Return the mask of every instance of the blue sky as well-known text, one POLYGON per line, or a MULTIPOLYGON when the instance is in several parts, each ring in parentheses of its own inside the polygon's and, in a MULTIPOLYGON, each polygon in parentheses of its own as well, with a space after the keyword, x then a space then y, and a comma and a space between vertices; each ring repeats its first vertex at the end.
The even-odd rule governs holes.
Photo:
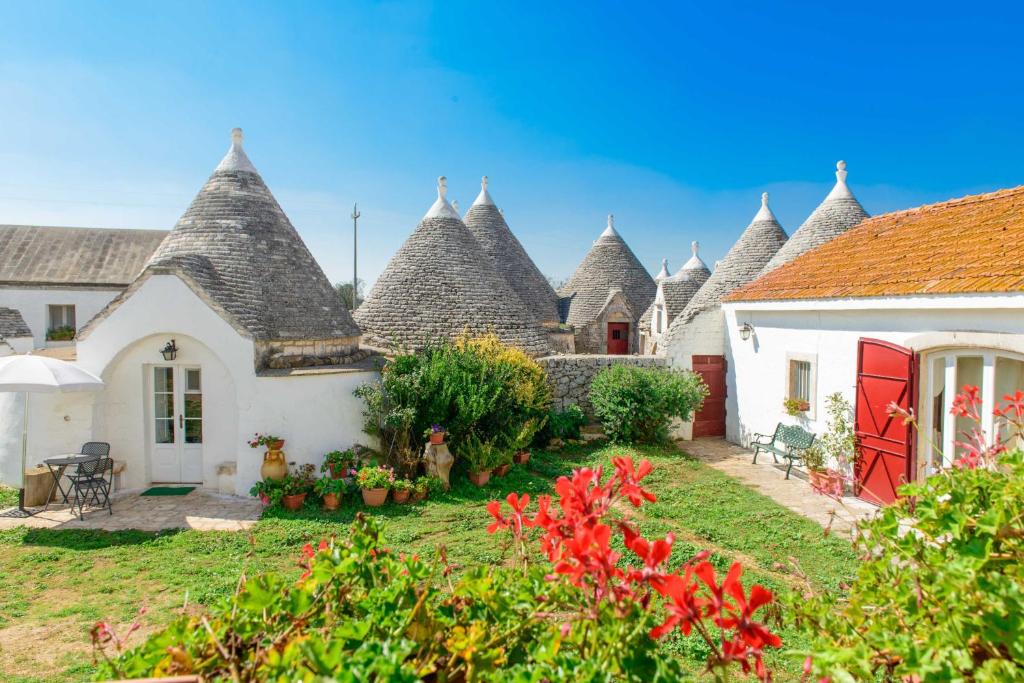
POLYGON ((166 228, 173 225, 228 147, 230 128, 241 125, 253 161, 332 280, 351 278, 351 206, 357 200, 361 210, 360 274, 372 281, 434 200, 436 176, 448 176, 451 197, 468 209, 484 173, 512 228, 545 274, 569 276, 613 212, 620 232, 652 273, 667 256, 673 271, 686 258, 690 240, 699 239, 708 264, 722 256, 755 213, 764 189, 786 230, 793 232, 832 186, 836 159, 848 161, 850 186, 871 214, 1024 183, 1024 80, 1020 48, 1021 5, 956 5, 901 3, 446 3, 220 2, 9 2, 0 6, 0 223, 166 228))

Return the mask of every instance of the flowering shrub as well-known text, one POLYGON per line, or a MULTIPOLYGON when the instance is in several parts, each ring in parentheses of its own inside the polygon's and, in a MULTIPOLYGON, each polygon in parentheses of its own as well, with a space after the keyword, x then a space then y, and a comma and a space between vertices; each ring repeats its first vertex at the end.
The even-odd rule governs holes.
MULTIPOLYGON (((1000 437, 989 440, 977 425, 961 436, 949 467, 923 481, 900 487, 900 499, 860 526, 856 546, 863 559, 854 582, 846 595, 823 595, 795 604, 800 623, 812 636, 812 645, 806 671, 832 680, 941 681, 1004 681, 1024 679, 1024 520, 1024 452, 1008 450, 1008 440, 1019 439, 1024 421, 1024 393, 1017 391, 996 408, 1000 437)), ((976 387, 966 387, 953 403, 953 413, 978 423, 980 399, 976 387)), ((891 410, 909 421, 915 417, 907 411, 891 410)))
POLYGON ((356 475, 356 483, 359 488, 364 490, 384 488, 390 488, 395 480, 395 473, 393 469, 384 465, 379 466, 367 466, 360 469, 356 475))
POLYGON ((693 372, 614 365, 597 374, 591 383, 590 398, 594 413, 602 425, 605 434, 614 442, 654 443, 667 440, 669 422, 674 418, 689 420, 702 404, 708 390, 701 378, 693 372))
POLYGON ((646 541, 624 522, 609 519, 616 505, 639 505, 655 497, 640 486, 651 465, 622 459, 615 460, 615 474, 603 483, 601 470, 583 469, 556 483, 557 501, 541 496, 533 514, 528 514, 529 496, 509 495, 507 516, 500 502, 491 503, 492 532, 509 529, 521 549, 517 567, 478 567, 456 578, 442 551, 435 562, 390 551, 376 521, 358 516, 347 538, 326 540, 304 548, 299 562, 304 572, 295 583, 270 574, 240 580, 235 596, 200 615, 184 615, 134 649, 99 632, 92 638, 103 678, 199 675, 205 680, 472 681, 532 682, 568 680, 666 683, 687 679, 678 660, 659 653, 657 639, 673 629, 700 632, 714 650, 707 667, 719 678, 731 664, 769 679, 760 657, 764 647, 777 646, 780 640, 753 617, 773 597, 761 587, 745 592, 737 564, 720 580, 702 554, 691 559, 675 572, 668 567, 673 538, 646 541), (529 534, 536 532, 547 562, 527 562, 525 548, 529 534), (628 563, 609 547, 615 533, 623 535, 629 549, 628 563))

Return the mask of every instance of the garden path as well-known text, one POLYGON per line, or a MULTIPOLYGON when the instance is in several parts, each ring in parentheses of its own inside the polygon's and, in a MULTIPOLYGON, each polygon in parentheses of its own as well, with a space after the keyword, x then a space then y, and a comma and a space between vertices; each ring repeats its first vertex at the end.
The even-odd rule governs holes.
POLYGON ((794 468, 789 480, 785 479, 785 464, 775 464, 769 454, 763 455, 755 466, 752 462, 752 451, 720 438, 701 438, 690 441, 680 441, 676 444, 686 452, 712 467, 732 476, 787 508, 816 522, 835 533, 847 537, 851 535, 855 523, 874 514, 879 508, 856 498, 845 496, 838 500, 821 494, 814 490, 806 480, 803 473, 794 468))
POLYGON ((125 490, 112 495, 113 515, 106 510, 87 507, 82 521, 68 507, 51 505, 49 510, 40 510, 34 516, 25 518, 9 516, 9 510, 0 512, 0 530, 22 526, 34 528, 93 529, 112 531, 132 529, 144 531, 158 531, 168 529, 193 529, 203 531, 236 531, 251 528, 260 517, 262 506, 257 499, 227 495, 197 488, 186 495, 178 496, 140 496, 141 490, 125 490))

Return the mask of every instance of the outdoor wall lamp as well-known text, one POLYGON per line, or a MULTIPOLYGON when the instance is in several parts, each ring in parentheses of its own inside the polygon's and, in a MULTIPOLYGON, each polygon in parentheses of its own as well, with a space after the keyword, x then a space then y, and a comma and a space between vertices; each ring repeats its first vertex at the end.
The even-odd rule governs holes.
POLYGON ((753 326, 749 322, 745 322, 739 327, 739 332, 742 340, 745 341, 749 340, 754 330, 753 326))
POLYGON ((173 338, 160 351, 165 361, 174 361, 178 350, 178 349, 173 338))

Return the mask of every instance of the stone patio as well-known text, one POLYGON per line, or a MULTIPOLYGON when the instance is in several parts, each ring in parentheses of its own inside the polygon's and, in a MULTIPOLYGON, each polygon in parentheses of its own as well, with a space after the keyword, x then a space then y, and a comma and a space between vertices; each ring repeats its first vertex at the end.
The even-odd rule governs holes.
POLYGON ((823 495, 814 490, 806 480, 804 473, 794 468, 789 479, 785 479, 785 463, 775 464, 770 454, 760 456, 756 465, 752 463, 753 456, 752 451, 719 438, 702 438, 677 442, 680 448, 714 468, 732 476, 791 510, 817 522, 824 528, 830 528, 833 533, 850 536, 856 522, 874 514, 878 508, 864 501, 846 496, 838 500, 823 495))
POLYGON ((139 496, 143 489, 121 491, 112 495, 113 515, 105 509, 90 509, 87 505, 83 521, 73 514, 68 506, 51 504, 48 510, 33 508, 39 512, 31 517, 10 517, 11 509, 0 511, 0 529, 24 526, 35 528, 92 529, 111 531, 131 529, 146 531, 158 531, 168 529, 193 529, 205 531, 239 531, 252 527, 260 517, 262 506, 257 499, 232 496, 197 488, 187 494, 180 496, 139 496))

